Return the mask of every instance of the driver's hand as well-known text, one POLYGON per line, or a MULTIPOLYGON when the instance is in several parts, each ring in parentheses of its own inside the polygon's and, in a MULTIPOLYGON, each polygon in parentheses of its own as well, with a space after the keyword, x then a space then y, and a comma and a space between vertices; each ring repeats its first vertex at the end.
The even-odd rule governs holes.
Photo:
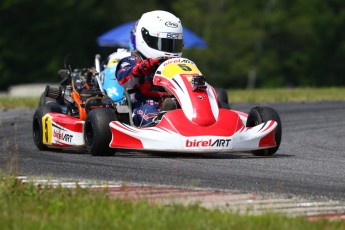
POLYGON ((156 66, 158 65, 160 61, 159 58, 150 58, 148 59, 147 59, 137 63, 135 67, 133 68, 132 73, 135 76, 139 76, 143 75, 146 76, 153 74, 153 70, 154 71, 156 66))
POLYGON ((159 92, 161 98, 163 99, 171 96, 171 94, 170 96, 168 92, 159 92))

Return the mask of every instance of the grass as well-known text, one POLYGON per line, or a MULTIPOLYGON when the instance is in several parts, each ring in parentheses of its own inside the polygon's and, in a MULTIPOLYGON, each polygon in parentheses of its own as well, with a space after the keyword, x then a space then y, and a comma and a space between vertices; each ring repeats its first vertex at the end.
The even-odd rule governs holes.
POLYGON ((54 189, 47 187, 38 187, 31 184, 22 184, 13 178, 0 176, 0 217, 1 229, 104 229, 242 229, 263 229, 267 230, 272 229, 277 229, 281 230, 288 229, 345 229, 345 222, 321 220, 315 221, 309 221, 301 217, 286 217, 274 214, 257 216, 250 215, 246 216, 233 213, 222 212, 218 210, 207 210, 196 205, 187 207, 176 205, 165 206, 161 205, 151 205, 144 201, 132 202, 110 198, 105 191, 95 191, 80 188, 76 189, 58 188, 54 189))
POLYGON ((331 87, 327 88, 285 88, 265 89, 243 90, 228 90, 229 100, 230 103, 251 102, 275 102, 308 101, 334 101, 345 100, 345 88, 339 87, 331 87))
MULTIPOLYGON (((242 103, 247 102, 251 103, 260 102, 278 102, 301 101, 334 101, 345 100, 345 88, 339 87, 330 87, 326 88, 284 88, 262 89, 245 90, 235 89, 228 89, 229 100, 230 104, 235 103, 242 103)), ((37 97, 0 97, 0 109, 25 108, 34 108, 38 106, 39 98, 37 97)))
POLYGON ((4 109, 23 108, 36 108, 39 104, 39 97, 0 97, 0 109, 4 109))

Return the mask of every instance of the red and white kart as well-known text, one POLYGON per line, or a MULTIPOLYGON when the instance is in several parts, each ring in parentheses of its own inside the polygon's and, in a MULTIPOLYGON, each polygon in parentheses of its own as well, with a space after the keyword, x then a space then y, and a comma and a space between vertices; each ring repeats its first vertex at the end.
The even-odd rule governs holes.
POLYGON ((153 80, 154 85, 163 87, 176 98, 178 107, 169 111, 164 111, 164 105, 161 109, 161 118, 155 124, 150 127, 134 127, 119 121, 114 121, 110 123, 112 135, 112 139, 110 143, 110 147, 116 149, 125 149, 166 152, 205 153, 251 151, 256 155, 271 155, 277 151, 279 147, 281 138, 281 122, 278 114, 274 109, 267 107, 256 107, 251 110, 249 115, 242 112, 232 110, 228 108, 221 108, 215 89, 207 83, 205 78, 193 62, 184 58, 174 58, 166 61, 160 65, 155 74, 153 80))
POLYGON ((231 110, 228 104, 220 102, 215 89, 207 83, 205 78, 193 62, 184 58, 175 58, 164 61, 158 68, 153 78, 153 83, 171 93, 171 97, 165 99, 160 109, 160 113, 151 124, 139 127, 133 125, 130 95, 126 91, 124 100, 125 104, 114 108, 96 108, 89 111, 84 119, 64 113, 53 104, 41 106, 36 110, 33 123, 33 131, 35 143, 39 149, 54 148, 62 149, 67 148, 84 148, 93 155, 112 155, 118 150, 124 150, 184 153, 211 153, 251 151, 254 155, 265 156, 274 154, 279 149, 281 138, 281 122, 278 113, 270 107, 255 107, 247 114, 239 111, 231 110))

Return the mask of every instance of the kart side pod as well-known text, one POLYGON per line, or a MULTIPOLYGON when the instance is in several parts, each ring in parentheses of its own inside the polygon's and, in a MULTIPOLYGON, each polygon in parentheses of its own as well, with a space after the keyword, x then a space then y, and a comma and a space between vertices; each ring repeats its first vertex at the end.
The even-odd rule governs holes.
POLYGON ((42 117, 42 124, 43 144, 44 144, 53 148, 69 148, 67 147, 73 148, 77 147, 84 146, 83 125, 84 121, 76 118, 57 113, 48 113, 42 117))

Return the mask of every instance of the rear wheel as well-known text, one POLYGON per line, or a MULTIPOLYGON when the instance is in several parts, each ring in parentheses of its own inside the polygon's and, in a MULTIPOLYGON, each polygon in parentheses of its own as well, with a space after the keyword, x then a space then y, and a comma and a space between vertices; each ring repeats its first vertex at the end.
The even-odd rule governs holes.
POLYGON ((110 148, 109 145, 111 141, 112 134, 109 126, 109 122, 117 120, 116 115, 114 110, 106 108, 99 109, 94 109, 90 111, 86 119, 84 126, 84 132, 85 144, 86 150, 94 156, 108 156, 114 154, 115 150, 110 148))
POLYGON ((50 112, 54 112, 61 113, 61 107, 56 103, 52 102, 46 105, 42 105, 35 111, 33 119, 33 137, 35 145, 37 146, 39 150, 46 150, 49 148, 44 144, 43 143, 43 134, 42 117, 48 113, 50 112))
POLYGON ((45 96, 45 92, 43 92, 40 97, 39 104, 41 106, 46 105, 53 102, 55 102, 57 101, 53 99, 45 96))
POLYGON ((267 107, 255 107, 250 110, 246 125, 248 127, 253 127, 262 123, 272 120, 276 121, 278 125, 277 125, 275 133, 276 146, 271 148, 259 150, 252 151, 253 154, 257 156, 269 156, 274 154, 279 148, 281 141, 282 131, 282 127, 280 117, 278 113, 273 108, 267 107))

